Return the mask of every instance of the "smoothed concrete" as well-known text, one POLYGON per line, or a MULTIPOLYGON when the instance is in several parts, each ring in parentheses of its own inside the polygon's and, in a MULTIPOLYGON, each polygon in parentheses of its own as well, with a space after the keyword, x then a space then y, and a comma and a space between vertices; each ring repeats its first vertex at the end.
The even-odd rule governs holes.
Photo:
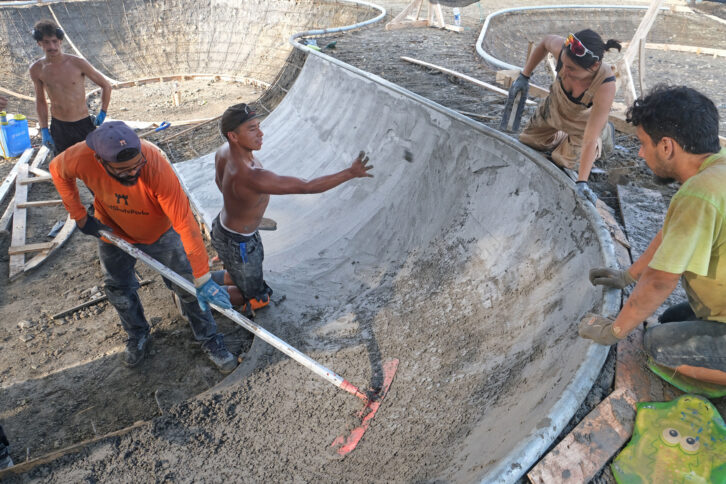
MULTIPOLYGON (((311 178, 347 167, 360 149, 370 152, 375 178, 356 180, 321 195, 273 197, 268 214, 278 222, 278 231, 264 234, 266 278, 276 291, 273 305, 259 313, 256 321, 359 385, 375 384, 381 360, 395 356, 402 360, 390 393, 358 450, 344 461, 325 461, 324 448, 344 427, 344 417, 358 403, 278 354, 261 349, 259 371, 249 364, 240 370, 251 375, 217 420, 207 412, 196 413, 193 403, 149 432, 130 434, 116 447, 148 450, 131 452, 138 467, 117 462, 124 454, 116 449, 101 452, 93 466, 97 477, 131 480, 159 455, 177 464, 181 476, 203 476, 220 469, 255 480, 336 478, 369 481, 513 481, 522 475, 560 432, 586 394, 604 361, 606 349, 577 338, 576 323, 587 310, 616 311, 617 298, 589 285, 586 274, 590 266, 615 265, 610 239, 592 207, 576 199, 571 181, 538 154, 503 135, 373 76, 312 52, 289 94, 263 123, 266 143, 258 156, 274 172, 311 178), (224 435, 209 456, 189 451, 198 440, 189 438, 183 445, 163 431, 165 425, 208 429, 207 435, 224 435), (245 424, 230 430, 228 421, 242 416, 245 424), (404 160, 404 149, 413 153, 413 161, 404 160)), ((103 73, 118 80, 191 71, 219 73, 271 81, 290 51, 285 39, 294 31, 350 22, 342 8, 328 8, 331 17, 322 21, 315 1, 208 2, 123 0, 116 2, 74 2, 0 10, 2 36, 17 35, 2 54, 11 60, 0 85, 25 94, 33 93, 25 69, 38 50, 26 31, 51 8, 82 52, 103 73), (97 22, 107 14, 120 20, 113 29, 97 22)), ((213 155, 176 165, 194 201, 209 223, 222 204, 213 180, 213 155)), ((57 465, 56 478, 86 475, 89 467, 81 456, 57 465)), ((372 15, 368 9, 354 9, 353 20, 372 15)))
MULTIPOLYGON (((614 299, 603 309, 603 294, 587 282, 587 270, 593 266, 614 264, 609 240, 589 206, 577 201, 569 180, 543 158, 513 140, 372 76, 316 55, 309 58, 290 93, 261 125, 266 137, 258 158, 275 173, 311 178, 345 168, 361 149, 370 153, 376 178, 353 181, 321 195, 273 196, 267 214, 278 222, 278 231, 264 233, 266 278, 274 288, 284 288, 286 301, 262 315, 262 322, 285 334, 308 333, 311 295, 322 294, 329 313, 337 306, 353 305, 352 314, 369 310, 382 319, 372 326, 382 359, 398 356, 403 361, 394 385, 401 393, 391 395, 384 404, 406 421, 425 416, 431 433, 440 432, 451 412, 465 414, 466 400, 477 407, 476 416, 452 430, 458 437, 441 441, 441 448, 419 450, 442 458, 436 469, 441 479, 462 482, 494 478, 509 481, 522 473, 561 430, 588 389, 605 356, 604 348, 577 338, 576 323, 588 309, 613 311, 614 299), (426 378, 453 399, 430 415, 404 393, 426 378), (421 354, 431 348, 454 367, 442 372, 441 363, 421 354), (421 325, 439 327, 427 341, 420 340, 421 325), (456 351, 467 340, 478 348, 473 353, 456 351), (393 291, 371 307, 370 294, 393 291), (413 152, 413 162, 404 161, 404 149, 413 152)), ((213 155, 175 165, 208 224, 221 208, 221 197, 214 183, 213 160, 213 155)), ((415 431, 409 437, 397 436, 395 452, 415 452, 419 443, 415 431)), ((414 473, 399 475, 402 480, 414 480, 421 475, 414 473)), ((344 375, 347 368, 331 366, 344 375)), ((437 401, 430 393, 420 397, 437 401)))

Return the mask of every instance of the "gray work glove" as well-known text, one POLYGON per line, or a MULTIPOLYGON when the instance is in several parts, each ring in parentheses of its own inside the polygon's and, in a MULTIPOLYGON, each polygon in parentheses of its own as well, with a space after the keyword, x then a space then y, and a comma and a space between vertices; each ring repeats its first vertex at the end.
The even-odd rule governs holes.
POLYGON ((599 344, 607 346, 617 343, 619 340, 613 332, 613 320, 589 312, 580 322, 578 328, 578 333, 580 337, 592 340, 599 344))
POLYGON ((526 98, 528 94, 529 84, 529 78, 522 73, 520 73, 517 79, 513 83, 510 87, 509 91, 509 95, 510 99, 514 99, 520 91, 522 93, 522 97, 526 98))
POLYGON ((586 181, 576 181, 576 191, 579 197, 584 200, 588 200, 595 206, 597 199, 597 195, 591 190, 586 181))
POLYGON ((628 270, 622 270, 606 268, 592 268, 589 273, 589 280, 594 285, 602 285, 618 289, 622 289, 636 282, 628 270))

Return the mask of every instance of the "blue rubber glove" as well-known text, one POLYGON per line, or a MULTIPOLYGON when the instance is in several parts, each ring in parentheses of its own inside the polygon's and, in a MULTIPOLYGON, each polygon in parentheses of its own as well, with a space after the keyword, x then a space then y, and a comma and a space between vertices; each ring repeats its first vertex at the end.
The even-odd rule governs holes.
POLYGON ((576 181, 576 191, 579 197, 585 200, 590 201, 594 206, 597 200, 597 196, 589 187, 586 181, 576 181))
POLYGON ((211 274, 208 273, 195 281, 197 299, 201 309, 206 312, 210 307, 210 303, 226 309, 231 309, 232 306, 228 292, 211 278, 211 274), (206 277, 206 282, 201 283, 206 277))
POLYGON ((104 121, 106 117, 106 111, 104 110, 100 110, 100 111, 96 117, 95 116, 94 125, 97 127, 101 125, 104 121))
POLYGON ((112 232, 112 229, 102 223, 96 218, 90 215, 87 215, 86 221, 83 227, 78 227, 81 232, 87 235, 90 235, 99 238, 101 238, 100 230, 104 230, 112 232))
POLYGON ((50 133, 49 128, 42 128, 41 131, 42 141, 42 145, 46 146, 52 153, 56 153, 56 147, 53 139, 50 133))

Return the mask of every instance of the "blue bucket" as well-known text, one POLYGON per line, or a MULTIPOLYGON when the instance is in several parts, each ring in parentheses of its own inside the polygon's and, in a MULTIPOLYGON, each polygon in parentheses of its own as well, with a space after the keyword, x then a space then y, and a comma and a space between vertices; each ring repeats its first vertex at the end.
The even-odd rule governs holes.
POLYGON ((15 114, 12 118, 6 121, 0 121, 0 128, 2 131, 2 150, 5 157, 15 157, 19 156, 27 149, 31 147, 31 143, 29 134, 28 123, 26 117, 20 114, 15 114))

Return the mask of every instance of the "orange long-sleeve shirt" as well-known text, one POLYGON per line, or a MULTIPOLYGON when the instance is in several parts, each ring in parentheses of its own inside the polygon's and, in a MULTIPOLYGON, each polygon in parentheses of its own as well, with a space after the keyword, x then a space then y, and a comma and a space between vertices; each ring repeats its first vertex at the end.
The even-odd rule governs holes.
POLYGON ((80 179, 95 194, 94 205, 96 218, 112 229, 115 234, 131 243, 152 244, 171 227, 179 234, 196 279, 209 271, 208 258, 201 234, 187 198, 175 173, 161 151, 152 143, 142 140, 141 150, 147 161, 136 184, 132 186, 125 186, 110 176, 85 143, 77 143, 52 160, 50 170, 55 185, 67 210, 75 221, 83 219, 88 213, 81 202, 75 179, 80 179))

